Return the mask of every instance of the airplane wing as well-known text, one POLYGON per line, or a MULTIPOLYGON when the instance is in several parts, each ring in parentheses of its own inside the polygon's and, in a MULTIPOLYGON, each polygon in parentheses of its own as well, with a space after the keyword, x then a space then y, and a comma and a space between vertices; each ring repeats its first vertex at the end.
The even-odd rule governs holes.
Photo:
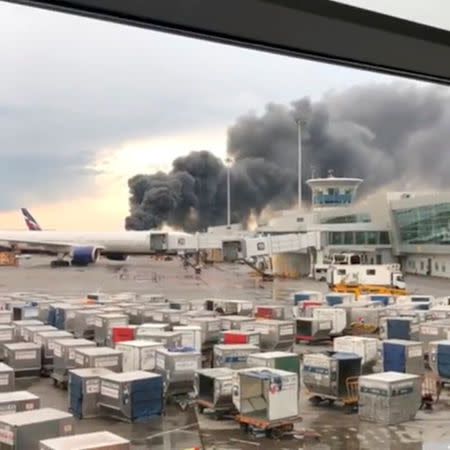
POLYGON ((27 249, 32 249, 59 254, 59 253, 68 254, 75 248, 80 247, 87 247, 91 246, 101 250, 105 249, 102 247, 97 245, 69 243, 65 242, 59 242, 39 240, 15 239, 0 239, 0 244, 12 247, 16 246, 20 248, 20 246, 26 246, 27 249))

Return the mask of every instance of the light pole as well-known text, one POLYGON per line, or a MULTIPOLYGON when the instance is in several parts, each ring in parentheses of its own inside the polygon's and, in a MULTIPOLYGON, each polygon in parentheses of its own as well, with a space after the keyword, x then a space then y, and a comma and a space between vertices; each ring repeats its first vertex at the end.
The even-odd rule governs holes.
POLYGON ((305 120, 299 117, 295 117, 295 121, 297 125, 297 133, 298 155, 298 208, 300 209, 302 205, 302 151, 301 132, 301 128, 306 122, 305 120))
POLYGON ((231 187, 231 176, 230 176, 232 160, 230 157, 227 157, 225 161, 226 162, 227 170, 227 228, 230 229, 231 225, 231 191, 230 193, 231 187))

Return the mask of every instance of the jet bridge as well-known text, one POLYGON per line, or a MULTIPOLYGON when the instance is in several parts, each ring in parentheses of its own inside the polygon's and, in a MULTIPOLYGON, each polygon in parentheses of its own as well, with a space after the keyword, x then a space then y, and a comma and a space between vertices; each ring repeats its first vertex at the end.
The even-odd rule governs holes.
POLYGON ((274 235, 232 239, 222 239, 222 248, 224 261, 231 262, 239 260, 249 260, 250 258, 289 252, 296 252, 301 250, 305 250, 308 246, 306 235, 296 234, 285 234, 281 235, 274 235))

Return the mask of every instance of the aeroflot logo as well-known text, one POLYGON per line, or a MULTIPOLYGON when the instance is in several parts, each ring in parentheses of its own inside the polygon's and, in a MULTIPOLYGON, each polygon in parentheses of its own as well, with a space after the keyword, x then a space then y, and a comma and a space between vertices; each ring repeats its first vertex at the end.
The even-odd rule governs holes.
POLYGON ((178 238, 178 245, 185 245, 185 238, 178 238))
POLYGON ((257 245, 257 250, 261 251, 265 250, 265 246, 264 242, 258 242, 257 245))

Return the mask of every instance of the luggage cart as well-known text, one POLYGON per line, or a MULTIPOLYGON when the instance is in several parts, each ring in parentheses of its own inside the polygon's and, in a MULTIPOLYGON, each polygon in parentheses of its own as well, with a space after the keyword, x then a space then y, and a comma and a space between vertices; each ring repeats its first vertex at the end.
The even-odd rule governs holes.
POLYGON ((359 377, 348 377, 345 382, 346 386, 346 394, 341 397, 313 393, 309 400, 314 406, 317 406, 326 400, 330 406, 332 404, 336 401, 340 401, 344 406, 344 411, 348 414, 350 414, 358 411, 359 391, 359 377))
POLYGON ((238 413, 235 417, 235 419, 240 425, 241 430, 250 434, 258 434, 263 432, 268 438, 279 439, 285 435, 293 432, 295 422, 296 423, 302 421, 302 417, 298 416, 293 418, 274 421, 259 420, 253 417, 246 416, 238 413))

